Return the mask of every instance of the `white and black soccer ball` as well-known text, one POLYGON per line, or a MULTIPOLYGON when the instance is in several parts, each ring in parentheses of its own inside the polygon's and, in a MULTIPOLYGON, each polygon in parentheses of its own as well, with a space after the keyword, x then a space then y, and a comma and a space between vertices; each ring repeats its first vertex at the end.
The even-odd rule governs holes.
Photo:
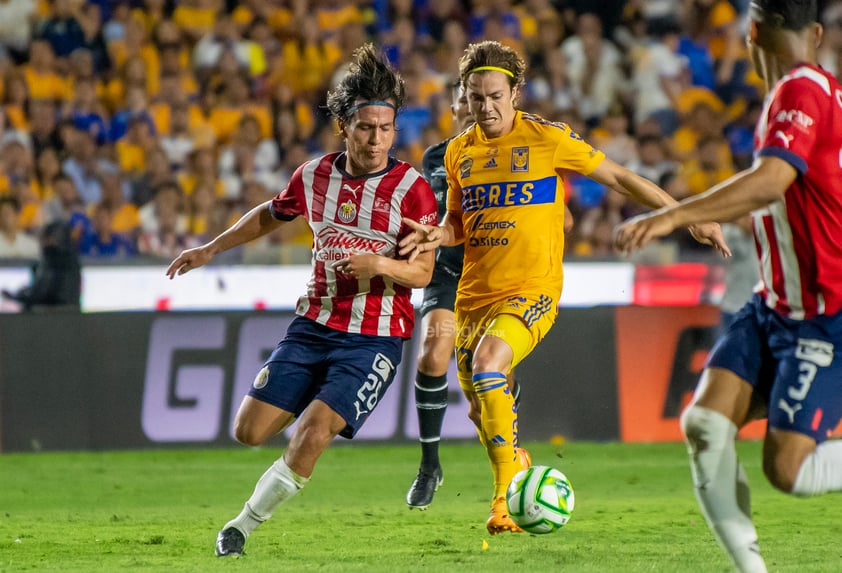
POLYGON ((506 495, 508 509, 511 517, 519 527, 530 533, 541 534, 550 533, 559 529, 567 523, 571 516, 575 502, 574 491, 567 477, 559 470, 546 466, 532 466, 517 473, 509 484, 506 495))

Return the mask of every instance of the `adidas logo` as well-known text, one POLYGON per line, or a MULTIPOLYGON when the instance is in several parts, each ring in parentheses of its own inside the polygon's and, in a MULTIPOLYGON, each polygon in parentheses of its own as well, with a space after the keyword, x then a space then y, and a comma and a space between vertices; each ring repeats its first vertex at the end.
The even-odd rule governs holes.
POLYGON ((491 444, 495 446, 496 447, 503 447, 507 445, 508 443, 503 437, 498 434, 499 435, 496 435, 490 439, 491 444))

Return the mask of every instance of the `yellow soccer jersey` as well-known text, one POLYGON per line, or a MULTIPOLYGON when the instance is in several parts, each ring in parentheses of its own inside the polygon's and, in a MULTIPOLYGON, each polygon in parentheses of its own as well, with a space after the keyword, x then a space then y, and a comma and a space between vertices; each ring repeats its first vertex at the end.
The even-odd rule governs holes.
POLYGON ((476 125, 451 140, 444 161, 449 185, 447 210, 461 215, 465 238, 464 267, 457 294, 456 308, 472 310, 511 296, 536 293, 553 296, 557 305, 563 282, 562 258, 564 247, 564 192, 561 174, 565 169, 588 176, 605 158, 603 153, 594 149, 565 124, 550 122, 538 116, 517 111, 512 131, 502 137, 487 139, 476 125))

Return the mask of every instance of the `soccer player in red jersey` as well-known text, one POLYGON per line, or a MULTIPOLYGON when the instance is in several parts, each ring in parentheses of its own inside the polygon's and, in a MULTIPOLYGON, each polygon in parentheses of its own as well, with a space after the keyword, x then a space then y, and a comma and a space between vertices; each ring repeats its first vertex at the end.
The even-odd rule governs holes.
POLYGON ((751 420, 764 417, 769 421, 763 449, 763 469, 771 484, 785 493, 803 497, 842 490, 842 442, 826 440, 842 416, 842 193, 842 87, 833 76, 816 65, 816 50, 822 38, 815 0, 751 0, 747 43, 756 69, 769 91, 755 133, 755 160, 753 166, 697 197, 630 220, 618 227, 617 246, 631 251, 679 226, 707 220, 729 221, 751 212, 761 278, 755 297, 740 311, 714 347, 692 401, 680 419, 690 455, 696 495, 711 530, 740 571, 766 571, 750 512, 748 485, 733 444, 738 430, 751 420))
POLYGON ((166 270, 170 279, 209 262, 214 255, 260 237, 297 217, 305 217, 313 233, 312 275, 305 295, 299 298, 295 318, 283 339, 261 369, 234 419, 235 438, 247 445, 260 445, 298 419, 286 452, 260 478, 240 514, 223 526, 216 541, 217 556, 242 555, 245 540, 259 524, 271 517, 276 508, 298 492, 308 481, 318 459, 337 434, 351 439, 373 411, 393 379, 401 359, 403 342, 411 336, 414 319, 411 289, 425 286, 430 280, 434 264, 434 252, 412 262, 397 255, 397 241, 411 231, 402 221, 437 222, 437 204, 430 186, 413 167, 388 155, 395 138, 396 116, 404 98, 404 82, 369 43, 356 51, 349 72, 328 95, 327 108, 337 120, 347 150, 309 161, 297 169, 285 190, 273 199, 253 209, 230 228, 205 245, 181 253, 166 270))

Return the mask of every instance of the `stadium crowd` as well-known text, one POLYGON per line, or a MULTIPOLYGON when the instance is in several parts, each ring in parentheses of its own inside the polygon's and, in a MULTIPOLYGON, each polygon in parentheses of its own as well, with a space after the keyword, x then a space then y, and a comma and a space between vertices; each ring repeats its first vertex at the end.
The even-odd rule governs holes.
MULTIPOLYGON (((613 160, 658 183, 678 199, 705 190, 751 162, 753 128, 763 95, 744 48, 745 0, 361 0, 346 2, 339 0, 0 0, 0 258, 36 258, 38 232, 53 221, 67 221, 84 260, 167 260, 217 234, 249 209, 282 190, 295 168, 309 158, 342 148, 336 127, 325 112, 324 93, 342 73, 352 51, 370 39, 380 46, 406 78, 408 101, 400 116, 395 154, 420 168, 422 150, 451 134, 448 85, 457 74, 457 62, 468 42, 492 38, 515 48, 530 64, 522 105, 548 119, 566 122, 613 160)), ((566 250, 572 257, 611 258, 612 229, 639 207, 588 179, 571 174, 566 180, 567 202, 577 221, 566 250)), ((307 262, 310 234, 304 223, 227 254, 227 262, 307 262)), ((842 72, 842 0, 823 3, 824 42, 819 62, 838 77, 842 72)), ((649 255, 664 261, 692 255, 698 250, 684 232, 659 243, 649 255)))

